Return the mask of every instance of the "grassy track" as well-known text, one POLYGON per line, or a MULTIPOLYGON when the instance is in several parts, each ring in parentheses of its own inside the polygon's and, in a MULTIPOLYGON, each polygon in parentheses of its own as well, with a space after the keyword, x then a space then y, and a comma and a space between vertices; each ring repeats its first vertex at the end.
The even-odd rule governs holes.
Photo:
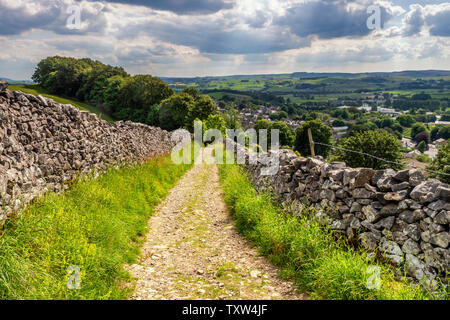
POLYGON ((310 214, 310 209, 304 208, 301 217, 295 217, 276 206, 268 195, 258 195, 255 191, 242 169, 236 165, 220 165, 220 179, 224 188, 225 200, 228 205, 235 220, 238 230, 259 248, 262 254, 268 256, 272 262, 281 267, 283 275, 289 278, 294 278, 302 291, 309 293, 312 299, 356 299, 360 300, 373 299, 427 299, 432 298, 416 285, 410 285, 404 280, 399 281, 394 279, 394 272, 389 267, 370 260, 365 253, 351 249, 335 239, 330 231, 319 225, 310 214), (373 283, 375 273, 370 271, 370 266, 379 267, 381 272, 381 280, 379 289, 369 289, 368 282, 373 283))
POLYGON ((124 299, 130 294, 130 289, 120 287, 129 276, 122 267, 126 263, 133 263, 138 255, 142 236, 146 234, 147 223, 155 207, 191 165, 176 165, 171 162, 169 155, 141 165, 119 169, 111 169, 96 179, 85 178, 75 182, 71 189, 62 194, 51 194, 28 207, 20 217, 8 221, 0 237, 0 300, 7 299, 124 299), (77 290, 70 290, 67 285, 68 280, 74 283, 67 272, 71 265, 81 268, 81 288, 77 290))
POLYGON ((81 110, 86 110, 92 113, 97 113, 95 114, 101 115, 102 119, 113 123, 114 119, 106 114, 100 112, 96 107, 89 104, 71 99, 53 95, 43 88, 38 85, 9 85, 8 88, 14 91, 21 91, 25 93, 36 95, 41 95, 48 98, 52 99, 62 104, 70 104, 81 110))

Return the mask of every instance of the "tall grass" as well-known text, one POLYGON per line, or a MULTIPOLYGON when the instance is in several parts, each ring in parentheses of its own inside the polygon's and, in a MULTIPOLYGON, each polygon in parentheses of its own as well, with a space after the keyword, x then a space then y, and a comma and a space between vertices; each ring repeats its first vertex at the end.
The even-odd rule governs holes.
POLYGON ((147 229, 147 222, 155 207, 191 165, 174 165, 167 155, 144 164, 120 169, 111 169, 96 179, 91 177, 78 180, 69 190, 62 194, 51 194, 31 205, 17 218, 8 220, 0 237, 0 299, 124 299, 130 294, 130 290, 122 285, 129 277, 123 268, 124 264, 134 262, 139 252, 139 246, 147 229), (80 289, 70 289, 67 284, 74 275, 67 273, 69 266, 78 266, 81 271, 80 289))
POLYGON ((366 253, 349 248, 335 239, 331 232, 319 224, 314 218, 308 208, 304 208, 299 216, 293 216, 275 204, 267 194, 257 194, 241 167, 235 165, 220 165, 220 179, 224 189, 225 200, 230 208, 238 230, 253 243, 260 248, 261 253, 266 256, 275 264, 281 267, 283 276, 294 279, 302 291, 309 293, 312 299, 351 299, 357 300, 380 299, 427 299, 431 297, 417 285, 412 285, 403 280, 396 280, 393 271, 388 267, 370 259, 366 253), (368 285, 374 283, 376 274, 370 271, 371 265, 380 268, 380 288, 368 285))

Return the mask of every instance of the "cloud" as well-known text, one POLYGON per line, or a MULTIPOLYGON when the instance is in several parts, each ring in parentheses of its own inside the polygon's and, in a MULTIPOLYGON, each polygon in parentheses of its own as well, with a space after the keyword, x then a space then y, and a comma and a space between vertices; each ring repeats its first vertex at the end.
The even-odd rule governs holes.
POLYGON ((152 15, 147 17, 145 21, 131 22, 127 25, 123 27, 118 35, 119 39, 128 39, 144 35, 150 36, 156 39, 178 45, 187 46, 196 49, 205 54, 245 54, 279 52, 291 49, 304 47, 310 45, 310 39, 298 37, 279 26, 268 26, 263 29, 251 27, 245 24, 245 21, 238 18, 231 20, 221 17, 208 18, 198 19, 182 18, 172 19, 167 16, 162 16, 152 15))
POLYGON ((423 12, 423 7, 419 5, 411 5, 410 7, 410 11, 406 14, 403 20, 404 27, 403 34, 405 36, 411 36, 419 33, 422 29, 422 28, 425 24, 425 18, 423 12))
POLYGON ((403 36, 411 36, 419 34, 424 28, 428 29, 431 36, 441 36, 446 37, 450 36, 450 3, 443 3, 436 5, 429 5, 423 6, 416 4, 411 5, 408 12, 403 19, 403 36))
POLYGON ((229 1, 217 0, 149 0, 109 0, 109 2, 114 3, 119 3, 123 4, 143 6, 158 10, 171 11, 178 14, 209 14, 217 12, 223 9, 229 9, 233 7, 234 3, 229 1))
POLYGON ((35 29, 49 30, 59 34, 86 34, 96 32, 103 32, 107 26, 107 21, 105 15, 108 11, 108 7, 99 2, 90 2, 80 1, 76 2, 69 0, 42 0, 38 1, 6 0, 0 0, 0 35, 18 35, 30 30, 35 29), (70 29, 66 27, 66 22, 70 14, 66 12, 70 5, 76 4, 77 2, 81 9, 81 29, 70 29))
POLYGON ((57 3, 52 3, 49 1, 44 1, 40 4, 31 2, 27 4, 26 2, 22 1, 12 2, 14 1, 0 0, 0 35, 16 35, 33 28, 41 28, 53 22, 60 15, 60 9, 57 3))
MULTIPOLYGON (((305 37, 313 35, 323 39, 328 39, 340 37, 360 37, 365 36, 372 32, 367 26, 367 20, 371 14, 367 13, 367 9, 372 3, 365 1, 329 0, 321 0, 317 1, 310 1, 296 4, 287 9, 285 15, 277 18, 275 23, 288 26, 291 31, 301 37, 305 37)), ((393 8, 385 3, 380 6, 382 27, 393 15, 393 8)))
POLYGON ((444 10, 438 12, 427 15, 426 18, 427 23, 430 27, 430 34, 434 36, 439 36, 450 37, 450 2, 446 6, 442 6, 444 10))

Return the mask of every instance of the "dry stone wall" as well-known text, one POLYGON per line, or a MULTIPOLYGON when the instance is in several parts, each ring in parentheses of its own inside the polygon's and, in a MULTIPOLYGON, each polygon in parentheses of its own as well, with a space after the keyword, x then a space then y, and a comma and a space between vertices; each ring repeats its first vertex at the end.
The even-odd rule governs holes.
POLYGON ((398 171, 390 170, 374 170, 366 168, 347 168, 344 162, 335 162, 329 163, 320 158, 300 158, 290 150, 279 150, 280 169, 276 175, 266 176, 261 174, 261 170, 269 168, 272 164, 265 158, 258 159, 251 164, 249 151, 238 144, 237 146, 245 155, 245 167, 257 189, 261 191, 268 191, 285 203, 307 204, 319 210, 314 210, 317 219, 323 223, 328 223, 330 228, 342 233, 350 240, 357 242, 368 250, 397 266, 402 266, 408 275, 429 284, 435 283, 436 276, 445 278, 450 268, 449 228, 450 216, 450 186, 433 179, 426 179, 422 173, 415 169, 398 171))
POLYGON ((49 190, 60 191, 68 185, 63 183, 72 180, 79 175, 94 171, 98 172, 108 167, 139 162, 149 158, 169 152, 174 145, 170 137, 170 133, 161 129, 141 124, 129 122, 108 123, 94 114, 79 110, 71 105, 63 105, 43 97, 8 90, 6 82, 0 82, 0 203, 0 222, 4 220, 10 213, 17 210, 34 198, 49 190))

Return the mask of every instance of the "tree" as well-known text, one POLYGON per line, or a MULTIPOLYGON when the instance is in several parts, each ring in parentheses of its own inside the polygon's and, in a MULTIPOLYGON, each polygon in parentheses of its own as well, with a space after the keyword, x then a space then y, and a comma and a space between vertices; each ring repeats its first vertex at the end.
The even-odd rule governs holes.
POLYGON ((444 126, 436 126, 431 130, 430 137, 431 141, 434 141, 438 139, 442 138, 446 140, 450 138, 450 125, 446 125, 444 126))
POLYGON ((338 147, 343 149, 355 151, 356 152, 344 151, 346 150, 336 149, 333 160, 343 161, 351 167, 363 167, 372 168, 378 170, 388 168, 400 169, 403 165, 397 165, 383 161, 360 153, 364 153, 393 162, 399 162, 403 158, 400 151, 401 147, 400 143, 395 136, 382 129, 372 131, 356 132, 353 137, 339 139, 338 147))
POLYGON ((428 132, 424 131, 423 131, 419 133, 414 137, 414 141, 416 141, 416 143, 420 143, 423 142, 427 145, 429 144, 430 140, 428 132))
POLYGON ((414 124, 411 130, 411 137, 414 139, 417 135, 417 134, 421 132, 426 131, 426 128, 424 124, 420 123, 415 123, 417 124, 414 124))
POLYGON ((184 91, 182 94, 190 95, 194 100, 194 104, 190 108, 186 116, 185 123, 185 127, 192 132, 193 131, 194 121, 196 119, 203 121, 205 120, 210 116, 208 115, 217 114, 218 108, 216 104, 212 98, 206 95, 196 94, 192 95, 192 94, 188 92, 192 92, 192 88, 190 91, 184 91))
POLYGON ((135 76, 126 78, 122 84, 118 96, 118 105, 124 108, 126 107, 134 109, 144 109, 148 110, 152 105, 161 103, 161 101, 168 98, 174 94, 174 90, 169 85, 158 78, 150 75, 137 75, 135 76))
POLYGON ((335 127, 342 127, 346 126, 346 122, 342 120, 338 119, 336 121, 335 119, 332 123, 332 126, 335 127))
POLYGON ((235 109, 234 105, 228 105, 226 106, 225 107, 225 111, 222 115, 226 123, 226 127, 229 129, 234 129, 232 130, 240 129, 242 128, 241 119, 239 112, 235 109))
POLYGON ((349 128, 351 129, 347 132, 346 137, 349 137, 354 135, 359 132, 362 132, 371 130, 371 129, 368 124, 354 124, 349 128))
POLYGON ((259 130, 264 129, 269 130, 271 126, 271 122, 266 120, 258 120, 254 126, 254 128, 259 134, 259 130))
POLYGON ((422 153, 424 153, 426 151, 427 147, 426 143, 423 141, 421 141, 417 146, 417 150, 421 152, 422 153))
POLYGON ((146 123, 152 126, 156 126, 155 127, 159 126, 159 112, 160 106, 157 104, 153 104, 149 109, 149 110, 147 114, 146 123))
MULTIPOLYGON (((305 156, 311 156, 308 134, 308 128, 310 128, 312 133, 313 141, 330 145, 332 145, 332 133, 331 128, 324 124, 318 120, 311 120, 306 122, 301 126, 296 129, 295 133, 295 137, 294 150, 305 156)), ((325 158, 330 154, 331 148, 330 146, 320 145, 317 144, 314 146, 316 155, 319 155, 325 158)))
POLYGON ((427 167, 427 169, 443 173, 445 174, 439 174, 434 172, 430 172, 428 176, 436 178, 445 183, 450 183, 450 145, 448 144, 443 146, 438 149, 438 153, 435 159, 433 160, 431 165, 427 167))
POLYGON ((407 127, 411 127, 416 121, 412 115, 408 114, 402 114, 397 117, 397 119, 402 126, 407 127))
POLYGON ((173 96, 161 102, 159 112, 159 124, 161 128, 170 131, 183 127, 185 123, 188 112, 195 106, 195 102, 194 98, 190 95, 186 93, 182 93, 173 96))
POLYGON ((109 112, 109 113, 113 114, 114 112, 118 111, 119 108, 117 102, 119 91, 121 86, 124 81, 124 78, 120 76, 113 76, 115 77, 108 78, 106 81, 105 88, 103 92, 103 98, 104 104, 109 112))
POLYGON ((224 138, 226 137, 226 125, 225 121, 220 115, 216 114, 210 114, 205 122, 205 130, 214 129, 215 129, 219 130, 224 138))
POLYGON ((291 147, 294 141, 294 135, 291 128, 285 123, 281 121, 277 121, 277 122, 272 123, 270 127, 270 133, 268 134, 271 134, 271 130, 275 129, 279 130, 279 139, 280 147, 282 146, 286 146, 291 147))

